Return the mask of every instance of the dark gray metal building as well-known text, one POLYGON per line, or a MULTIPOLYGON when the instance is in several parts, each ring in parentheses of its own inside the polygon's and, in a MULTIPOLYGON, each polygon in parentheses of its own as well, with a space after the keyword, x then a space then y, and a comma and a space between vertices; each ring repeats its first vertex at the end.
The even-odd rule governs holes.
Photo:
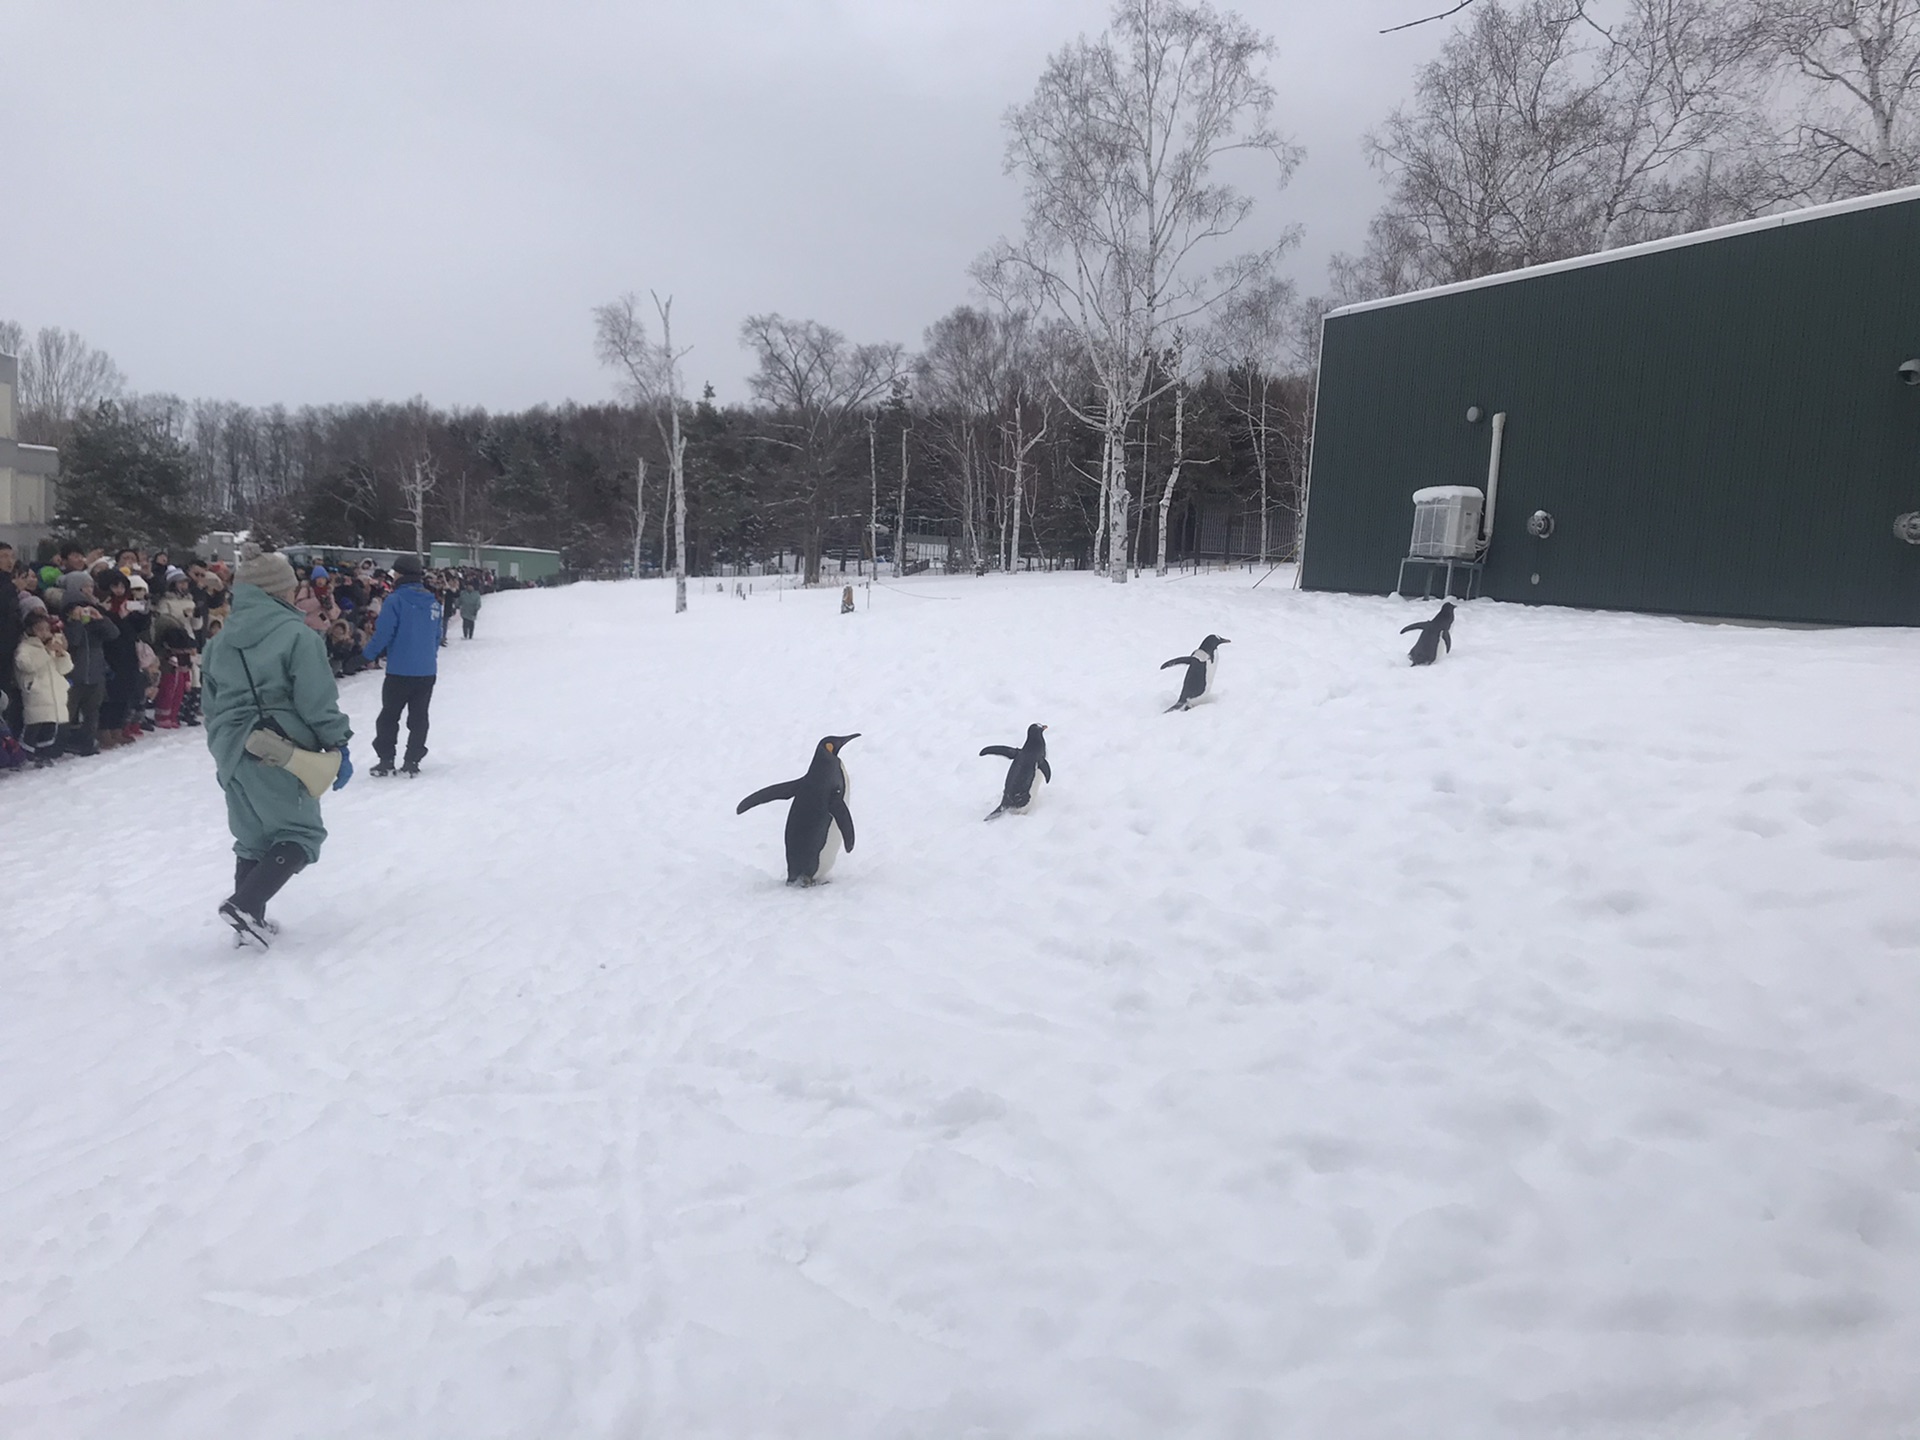
POLYGON ((1512 601, 1803 622, 1920 624, 1920 187, 1336 310, 1325 323, 1302 570, 1304 588, 1388 594, 1395 588, 1413 529, 1415 490, 1473 486, 1485 495, 1488 524, 1467 562, 1481 594, 1512 601))

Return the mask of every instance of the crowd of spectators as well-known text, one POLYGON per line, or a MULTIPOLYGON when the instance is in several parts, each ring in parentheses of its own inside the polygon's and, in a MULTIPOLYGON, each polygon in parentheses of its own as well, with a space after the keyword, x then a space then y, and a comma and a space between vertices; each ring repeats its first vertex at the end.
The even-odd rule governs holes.
MULTIPOLYGON (((44 565, 18 563, 10 546, 0 546, 0 732, 0 770, 47 766, 67 756, 89 756, 138 741, 146 733, 200 724, 200 652, 221 628, 232 605, 233 570, 227 563, 128 548, 114 553, 64 543, 44 565)), ((323 638, 335 677, 349 676, 383 663, 364 659, 364 650, 395 577, 368 557, 353 565, 312 564, 304 572, 292 603, 323 638)), ((495 582, 492 572, 475 569, 428 570, 424 583, 442 601, 442 642, 456 612, 471 615, 495 582)))

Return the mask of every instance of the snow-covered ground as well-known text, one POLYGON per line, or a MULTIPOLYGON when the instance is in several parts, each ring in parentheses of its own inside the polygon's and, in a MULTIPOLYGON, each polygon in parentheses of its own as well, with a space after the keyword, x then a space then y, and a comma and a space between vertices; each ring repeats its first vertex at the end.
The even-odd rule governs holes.
MULTIPOLYGON (((329 851, 275 905, 287 933, 272 955, 234 954, 211 912, 231 875, 219 793, 195 734, 0 783, 6 958, 0 969, 0 1435, 23 1437, 1250 1437, 1884 1437, 1920 1435, 1920 773, 1920 633, 1783 631, 1469 604, 1450 660, 1413 671, 1396 630, 1428 606, 1297 592, 1243 573, 1114 587, 1083 576, 909 582, 842 618, 837 592, 704 594, 677 620, 658 582, 497 597, 447 658, 425 779, 356 783, 328 801, 329 851), (801 772, 818 737, 847 731, 858 844, 822 889, 784 888, 780 805, 735 816, 740 796, 801 772), (1029 815, 984 825, 1006 764, 976 756, 1046 722, 1056 780, 1029 815), (1155 668, 1211 631, 1227 636, 1216 703, 1163 715, 1180 677, 1155 668)), ((345 687, 365 770, 378 677, 345 687)))

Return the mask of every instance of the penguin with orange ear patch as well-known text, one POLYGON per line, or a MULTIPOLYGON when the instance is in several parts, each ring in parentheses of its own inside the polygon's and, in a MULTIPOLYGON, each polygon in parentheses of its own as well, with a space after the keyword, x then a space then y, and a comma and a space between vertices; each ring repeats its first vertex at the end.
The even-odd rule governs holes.
POLYGON ((843 846, 850 853, 855 841, 854 825, 847 805, 850 781, 840 752, 850 740, 860 737, 856 734, 825 737, 819 741, 807 773, 798 779, 765 787, 740 801, 736 814, 775 800, 791 800, 784 832, 789 885, 811 886, 824 880, 843 846))

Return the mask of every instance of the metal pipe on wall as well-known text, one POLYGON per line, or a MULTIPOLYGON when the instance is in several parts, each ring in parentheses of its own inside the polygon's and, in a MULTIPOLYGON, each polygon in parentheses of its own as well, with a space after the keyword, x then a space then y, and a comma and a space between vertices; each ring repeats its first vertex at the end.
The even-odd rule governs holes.
POLYGON ((1501 466, 1504 431, 1507 419, 1507 412, 1498 412, 1492 418, 1492 435, 1481 543, 1483 552, 1489 547, 1493 532, 1494 517, 1501 466))

